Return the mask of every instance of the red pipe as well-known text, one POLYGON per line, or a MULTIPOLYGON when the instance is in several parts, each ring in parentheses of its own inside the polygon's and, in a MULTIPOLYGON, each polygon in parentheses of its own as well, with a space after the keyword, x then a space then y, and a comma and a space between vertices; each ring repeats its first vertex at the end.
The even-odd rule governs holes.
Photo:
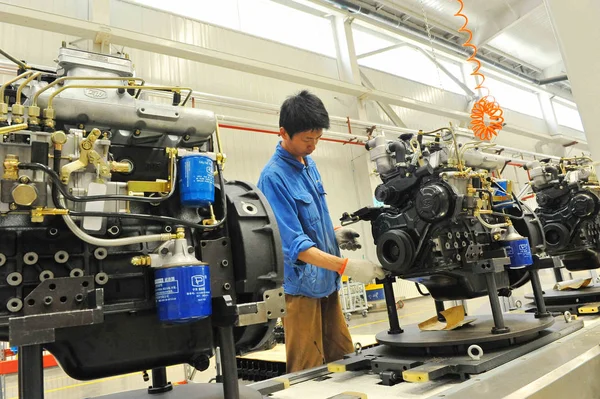
MULTIPOLYGON (((223 124, 219 124, 220 128, 236 130, 248 131, 262 133, 267 134, 278 135, 281 134, 277 131, 268 130, 255 128, 245 127, 233 125, 223 124)), ((321 138, 321 140, 326 141, 339 143, 346 144, 350 144, 362 146, 364 145, 360 143, 342 140, 327 138, 321 138)))

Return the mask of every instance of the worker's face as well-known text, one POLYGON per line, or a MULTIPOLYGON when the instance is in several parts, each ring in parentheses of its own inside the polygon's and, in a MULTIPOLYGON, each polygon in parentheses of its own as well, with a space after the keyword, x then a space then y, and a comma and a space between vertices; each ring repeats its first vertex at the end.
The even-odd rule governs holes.
POLYGON ((284 142, 283 144, 285 149, 293 155, 297 157, 304 157, 311 154, 316 148, 318 142, 322 135, 322 129, 305 131, 294 134, 291 139, 283 127, 280 132, 284 142))

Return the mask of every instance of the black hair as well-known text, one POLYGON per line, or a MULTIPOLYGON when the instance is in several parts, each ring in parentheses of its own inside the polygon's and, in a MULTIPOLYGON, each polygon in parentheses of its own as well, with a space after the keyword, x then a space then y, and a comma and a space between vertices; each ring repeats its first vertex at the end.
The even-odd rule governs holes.
POLYGON ((279 126, 284 128, 291 138, 297 133, 305 131, 324 129, 329 129, 330 125, 329 116, 322 101, 316 96, 306 90, 302 90, 301 92, 295 95, 288 97, 281 106, 279 120, 279 126))

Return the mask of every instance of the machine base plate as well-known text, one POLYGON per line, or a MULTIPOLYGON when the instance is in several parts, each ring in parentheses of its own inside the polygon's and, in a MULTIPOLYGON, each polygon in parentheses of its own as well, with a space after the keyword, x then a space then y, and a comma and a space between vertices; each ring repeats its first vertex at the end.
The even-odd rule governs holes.
MULTIPOLYGON (((151 394, 145 389, 102 396, 94 399, 224 399, 223 389, 223 385, 219 383, 190 383, 190 384, 175 386, 173 390, 169 392, 157 394, 151 394)), ((249 399, 262 399, 263 396, 257 391, 246 386, 240 384, 240 398, 249 399)))
MULTIPOLYGON (((532 328, 534 338, 523 341, 523 337, 505 338, 513 344, 502 347, 497 347, 498 341, 487 341, 497 346, 485 346, 485 340, 478 344, 483 353, 475 349, 472 353, 480 358, 468 356, 468 348, 476 342, 467 340, 469 334, 462 333, 456 338, 449 337, 447 342, 439 342, 431 336, 420 341, 423 346, 418 352, 413 347, 383 345, 365 350, 360 353, 348 355, 344 359, 329 365, 329 371, 349 371, 370 370, 380 375, 383 385, 393 385, 404 380, 424 382, 438 379, 450 375, 458 376, 463 380, 474 374, 480 374, 495 368, 583 328, 583 320, 566 321, 564 317, 541 319, 538 326, 548 325, 544 329, 532 328), (428 346, 430 341, 434 346, 428 346)), ((506 319, 510 320, 516 316, 524 323, 533 319, 533 315, 505 315, 506 319)), ((438 340, 446 335, 438 334, 438 340)), ((416 339, 407 341, 416 344, 416 339)), ((428 334, 432 332, 421 332, 421 334, 428 334)))
POLYGON ((489 344, 485 346, 506 346, 537 338, 540 332, 553 325, 556 320, 552 317, 535 319, 533 315, 527 314, 510 314, 504 313, 505 325, 510 328, 510 332, 499 334, 492 333, 494 322, 491 315, 477 315, 474 322, 451 331, 421 331, 416 324, 401 327, 405 332, 398 334, 390 334, 383 332, 376 335, 377 342, 384 345, 401 348, 424 348, 430 351, 436 348, 440 349, 467 346, 474 344, 489 344))

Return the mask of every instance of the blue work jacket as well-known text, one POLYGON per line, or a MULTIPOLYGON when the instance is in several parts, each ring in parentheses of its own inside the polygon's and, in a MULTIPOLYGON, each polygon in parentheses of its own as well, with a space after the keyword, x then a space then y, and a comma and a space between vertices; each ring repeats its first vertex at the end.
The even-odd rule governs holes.
POLYGON ((329 254, 340 256, 340 252, 336 239, 328 208, 325 199, 325 192, 315 163, 309 155, 305 159, 306 166, 300 162, 282 147, 280 141, 274 154, 261 173, 258 183, 258 187, 266 197, 275 214, 282 242, 284 257, 284 293, 291 295, 299 295, 316 298, 321 298, 329 295, 340 288, 340 277, 338 273, 303 262, 298 259, 298 254, 314 246, 329 254))

